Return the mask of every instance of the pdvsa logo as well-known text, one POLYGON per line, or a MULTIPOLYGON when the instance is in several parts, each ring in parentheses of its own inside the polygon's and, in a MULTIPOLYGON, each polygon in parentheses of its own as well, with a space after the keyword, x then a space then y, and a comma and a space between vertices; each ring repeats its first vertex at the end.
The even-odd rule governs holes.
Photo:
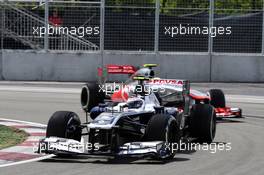
POLYGON ((168 79, 152 79, 147 82, 150 84, 166 84, 179 85, 183 85, 183 81, 182 80, 168 79))

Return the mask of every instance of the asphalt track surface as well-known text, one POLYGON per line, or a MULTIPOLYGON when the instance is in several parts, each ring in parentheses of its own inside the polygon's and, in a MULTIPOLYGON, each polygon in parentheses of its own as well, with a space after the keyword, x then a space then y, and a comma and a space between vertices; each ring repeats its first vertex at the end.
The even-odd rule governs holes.
MULTIPOLYGON (((0 172, 1 175, 7 174, 34 175, 54 175, 89 174, 93 175, 136 174, 152 175, 165 174, 171 174, 190 175, 194 174, 223 175, 229 174, 236 175, 252 174, 257 175, 264 175, 264 111, 264 84, 226 84, 218 83, 212 84, 202 83, 196 84, 192 84, 193 88, 205 91, 211 88, 222 88, 227 95, 227 101, 228 105, 242 108, 245 115, 245 119, 233 119, 220 121, 217 126, 217 132, 215 140, 216 143, 231 143, 231 151, 223 151, 217 150, 216 153, 210 153, 214 151, 199 150, 195 151, 184 152, 177 154, 173 160, 166 162, 160 162, 148 160, 136 160, 138 161, 126 160, 88 159, 89 158, 71 159, 64 160, 62 159, 50 159, 2 168, 0 172)), ((74 83, 63 84, 43 83, 39 84, 33 83, 22 83, 2 82, 0 85, 0 117, 41 123, 45 125, 53 112, 59 110, 68 110, 76 112, 84 121, 84 114, 80 107, 79 101, 80 83, 74 83)))

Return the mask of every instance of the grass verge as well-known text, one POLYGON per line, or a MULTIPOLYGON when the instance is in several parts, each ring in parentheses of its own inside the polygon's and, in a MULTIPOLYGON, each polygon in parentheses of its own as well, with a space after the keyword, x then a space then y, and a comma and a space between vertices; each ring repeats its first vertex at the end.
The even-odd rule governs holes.
POLYGON ((1 149, 13 146, 23 142, 24 141, 25 141, 28 136, 28 134, 24 131, 11 127, 3 126, 5 125, 0 125, 0 149, 1 149))

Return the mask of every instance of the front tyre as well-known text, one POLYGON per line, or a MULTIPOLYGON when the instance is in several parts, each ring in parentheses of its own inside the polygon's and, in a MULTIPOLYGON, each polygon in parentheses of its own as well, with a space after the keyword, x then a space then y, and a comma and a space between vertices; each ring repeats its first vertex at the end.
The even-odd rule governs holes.
POLYGON ((201 143, 208 143, 208 144, 212 143, 216 133, 216 114, 213 106, 212 106, 208 104, 198 104, 193 106, 191 113, 190 128, 191 136, 197 138, 197 141, 201 143))
POLYGON ((147 141, 164 141, 167 146, 168 146, 165 151, 164 155, 160 154, 159 159, 169 159, 173 158, 176 153, 176 151, 172 149, 173 144, 178 144, 179 142, 181 137, 180 130, 179 126, 176 120, 173 116, 166 114, 155 114, 150 120, 146 128, 145 137, 147 141))
POLYGON ((216 108, 224 108, 226 107, 225 96, 222 90, 218 89, 210 89, 208 93, 210 97, 210 104, 216 108))
POLYGON ((81 124, 80 120, 77 114, 73 112, 67 111, 57 111, 50 118, 47 126, 46 137, 53 137, 51 136, 63 138, 72 139, 79 141, 81 140, 81 132, 82 134, 81 124))

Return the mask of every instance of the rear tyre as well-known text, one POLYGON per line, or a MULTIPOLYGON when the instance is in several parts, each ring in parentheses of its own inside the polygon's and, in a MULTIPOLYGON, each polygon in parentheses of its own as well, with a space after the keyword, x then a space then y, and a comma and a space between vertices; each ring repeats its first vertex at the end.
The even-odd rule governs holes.
POLYGON ((86 83, 82 88, 81 93, 81 104, 84 111, 89 112, 93 107, 98 106, 99 103, 103 103, 105 98, 104 92, 100 89, 99 84, 95 83, 91 84, 86 83))
POLYGON ((176 153, 176 151, 172 149, 172 145, 175 143, 179 143, 181 137, 180 130, 179 126, 176 120, 173 116, 165 114, 155 114, 150 120, 146 128, 145 137, 147 141, 163 141, 166 143, 165 144, 169 145, 169 149, 165 150, 167 151, 166 156, 162 157, 163 156, 157 158, 161 159, 169 159, 173 158, 176 153))
POLYGON ((212 89, 207 93, 209 93, 211 100, 210 99, 210 104, 216 108, 224 108, 226 106, 225 97, 225 96, 222 90, 218 89, 212 89))
POLYGON ((213 106, 206 104, 198 104, 193 106, 191 113, 190 128, 191 136, 197 138, 197 141, 200 143, 208 143, 208 144, 212 143, 215 136, 216 130, 216 116, 215 111, 213 106))
POLYGON ((73 112, 65 111, 57 111, 50 118, 47 126, 46 137, 50 137, 53 136, 62 138, 73 139, 79 141, 81 140, 81 136, 82 130, 80 126, 81 124, 80 120, 77 114, 73 112))

